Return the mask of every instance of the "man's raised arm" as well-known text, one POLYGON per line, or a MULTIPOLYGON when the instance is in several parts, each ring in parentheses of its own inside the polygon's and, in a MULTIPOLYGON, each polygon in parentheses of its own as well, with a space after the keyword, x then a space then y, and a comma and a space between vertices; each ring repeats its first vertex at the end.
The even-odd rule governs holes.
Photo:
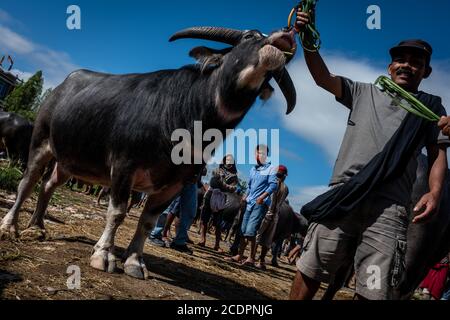
MULTIPOLYGON (((317 85, 328 91, 334 95, 339 99, 342 98, 342 81, 340 77, 331 74, 321 56, 318 52, 311 52, 307 50, 304 50, 305 59, 311 74, 317 85)), ((309 22, 309 14, 303 12, 299 10, 297 13, 297 17, 296 24, 298 29, 303 29, 309 22)))

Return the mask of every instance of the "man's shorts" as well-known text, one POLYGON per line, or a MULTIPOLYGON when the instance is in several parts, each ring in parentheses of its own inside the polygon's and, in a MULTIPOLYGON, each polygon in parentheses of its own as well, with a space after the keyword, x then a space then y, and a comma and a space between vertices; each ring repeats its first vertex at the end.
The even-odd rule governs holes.
POLYGON ((243 237, 256 237, 258 231, 261 225, 262 221, 268 210, 268 207, 264 204, 260 205, 256 204, 250 209, 247 209, 243 217, 243 220, 241 229, 243 237))
POLYGON ((311 224, 304 242, 303 253, 297 264, 298 270, 309 278, 322 282, 330 283, 337 272, 343 268, 349 268, 354 263, 356 275, 356 293, 364 298, 374 300, 394 300, 399 298, 396 289, 405 278, 405 262, 407 231, 409 220, 409 211, 404 206, 396 204, 391 200, 379 193, 374 193, 355 210, 340 217, 327 219, 319 223, 311 224))

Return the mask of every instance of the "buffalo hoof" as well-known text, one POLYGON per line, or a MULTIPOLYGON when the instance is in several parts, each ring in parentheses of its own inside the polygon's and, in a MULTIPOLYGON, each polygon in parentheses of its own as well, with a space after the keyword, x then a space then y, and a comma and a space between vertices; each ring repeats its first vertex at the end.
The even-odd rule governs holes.
POLYGON ((95 253, 91 256, 90 261, 90 266, 95 269, 101 271, 106 272, 109 270, 108 265, 109 265, 108 260, 108 253, 104 252, 106 253, 95 253))
POLYGON ((21 241, 44 241, 46 238, 46 230, 39 227, 31 227, 21 232, 20 237, 21 241))
POLYGON ((124 270, 125 274, 133 278, 141 280, 147 280, 149 277, 149 273, 142 259, 137 260, 129 258, 125 264, 124 265, 124 270))
POLYGON ((18 229, 17 226, 13 225, 9 226, 8 226, 0 228, 0 240, 3 241, 13 241, 18 239, 19 237, 18 229))
POLYGON ((91 256, 90 261, 90 266, 95 269, 101 271, 111 273, 115 273, 117 270, 117 260, 114 254, 113 253, 109 253, 106 251, 98 251, 100 252, 96 252, 91 256))

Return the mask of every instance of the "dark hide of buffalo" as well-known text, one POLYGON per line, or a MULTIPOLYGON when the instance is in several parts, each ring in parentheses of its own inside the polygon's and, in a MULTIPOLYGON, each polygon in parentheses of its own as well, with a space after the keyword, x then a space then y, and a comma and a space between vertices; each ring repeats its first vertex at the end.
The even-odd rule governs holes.
POLYGON ((31 122, 20 116, 12 113, 4 112, 0 111, 0 150, 3 143, 11 160, 15 161, 19 160, 24 168, 28 161, 28 156, 31 138, 33 130, 33 125, 31 122))

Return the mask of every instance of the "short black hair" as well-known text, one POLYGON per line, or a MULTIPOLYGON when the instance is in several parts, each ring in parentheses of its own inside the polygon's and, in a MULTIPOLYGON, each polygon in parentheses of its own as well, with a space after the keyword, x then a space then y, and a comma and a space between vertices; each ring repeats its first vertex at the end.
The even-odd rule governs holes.
POLYGON ((261 149, 265 149, 268 155, 270 152, 270 150, 268 146, 264 144, 261 144, 257 146, 256 151, 260 151, 261 149))

